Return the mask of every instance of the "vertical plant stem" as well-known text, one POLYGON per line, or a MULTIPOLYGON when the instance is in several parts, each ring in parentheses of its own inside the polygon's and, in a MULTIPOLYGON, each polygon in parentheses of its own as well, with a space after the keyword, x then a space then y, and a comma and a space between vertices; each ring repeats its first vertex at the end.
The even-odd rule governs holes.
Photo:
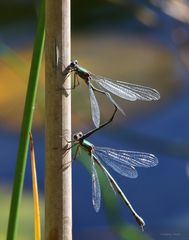
POLYGON ((71 173, 71 151, 63 151, 63 150, 67 144, 66 140, 70 140, 71 136, 71 90, 67 90, 71 88, 70 78, 64 79, 62 72, 66 66, 70 63, 70 0, 59 0, 55 1, 51 0, 47 0, 46 3, 46 88, 45 92, 46 104, 45 145, 46 149, 45 178, 45 239, 62 240, 72 240, 72 196, 71 173), (60 55, 62 66, 57 66, 57 56, 60 55), (61 88, 66 90, 60 90, 61 88))
POLYGON ((45 13, 44 0, 42 0, 41 5, 39 19, 38 23, 36 36, 33 53, 30 73, 27 91, 24 110, 20 138, 18 151, 17 158, 16 169, 13 187, 11 203, 8 226, 7 235, 7 240, 14 240, 16 236, 16 232, 18 223, 18 215, 21 198, 23 187, 23 183, 24 179, 26 162, 28 150, 29 138, 29 134, 31 127, 35 105, 36 94, 38 82, 39 74, 44 44, 45 34, 44 26, 45 18, 44 20, 45 13))

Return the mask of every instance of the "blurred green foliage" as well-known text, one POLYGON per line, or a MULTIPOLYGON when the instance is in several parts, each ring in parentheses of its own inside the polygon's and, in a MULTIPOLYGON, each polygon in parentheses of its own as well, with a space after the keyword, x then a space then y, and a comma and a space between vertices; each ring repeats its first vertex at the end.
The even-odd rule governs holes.
MULTIPOLYGON (((33 208, 33 202, 32 193, 26 192, 24 192, 23 197, 21 202, 20 217, 18 231, 17 239, 22 240, 30 240, 34 239, 34 232, 33 215, 34 217, 33 208)), ((0 186, 0 205, 4 207, 1 207, 0 222, 1 229, 0 234, 0 239, 5 239, 7 227, 8 219, 9 208, 10 208, 11 193, 10 189, 0 186)), ((44 200, 41 196, 40 201, 41 221, 42 225, 42 229, 44 229, 44 200)), ((43 235, 42 237, 43 240, 43 235)), ((43 230, 42 233, 43 234, 43 230)))

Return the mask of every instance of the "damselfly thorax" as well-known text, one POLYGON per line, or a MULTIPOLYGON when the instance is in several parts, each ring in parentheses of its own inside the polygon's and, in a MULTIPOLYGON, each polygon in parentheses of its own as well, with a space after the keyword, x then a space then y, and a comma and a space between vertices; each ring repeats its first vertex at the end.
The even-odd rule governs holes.
POLYGON ((76 74, 81 78, 82 78, 87 85, 88 85, 90 78, 90 72, 88 72, 83 68, 79 67, 81 68, 77 68, 76 72, 75 70, 75 74, 76 74))

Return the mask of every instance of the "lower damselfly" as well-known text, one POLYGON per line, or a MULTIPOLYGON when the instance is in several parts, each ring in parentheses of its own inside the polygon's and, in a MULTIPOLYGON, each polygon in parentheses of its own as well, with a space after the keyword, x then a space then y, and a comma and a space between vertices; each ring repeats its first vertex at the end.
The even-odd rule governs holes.
POLYGON ((138 215, 125 195, 119 186, 104 165, 104 164, 108 166, 118 173, 126 177, 132 178, 136 178, 138 175, 137 171, 135 167, 143 167, 147 168, 156 166, 158 163, 158 159, 154 155, 149 153, 121 150, 105 147, 98 147, 93 145, 93 144, 86 140, 90 135, 97 131, 101 128, 108 124, 113 118, 117 110, 115 110, 110 120, 103 124, 98 128, 92 130, 85 134, 79 132, 73 135, 74 142, 71 147, 75 147, 75 158, 79 157, 78 155, 81 149, 90 157, 91 164, 92 186, 92 201, 95 211, 98 212, 100 208, 101 202, 101 192, 99 180, 98 175, 96 169, 96 165, 98 165, 105 175, 113 191, 119 195, 131 212, 139 225, 143 228, 145 224, 144 220, 138 215))
POLYGON ((74 84, 73 88, 79 85, 78 76, 88 85, 90 98, 91 110, 92 119, 95 126, 98 128, 100 124, 100 109, 94 92, 98 92, 106 95, 112 104, 124 115, 125 115, 124 111, 119 105, 113 98, 110 93, 111 93, 122 98, 130 101, 134 101, 138 100, 147 101, 156 100, 160 99, 160 95, 158 91, 154 89, 147 87, 139 85, 129 83, 122 81, 114 80, 101 76, 96 75, 90 72, 86 69, 80 66, 79 65, 77 60, 73 60, 70 65, 66 67, 65 72, 67 76, 70 72, 74 72, 74 84))

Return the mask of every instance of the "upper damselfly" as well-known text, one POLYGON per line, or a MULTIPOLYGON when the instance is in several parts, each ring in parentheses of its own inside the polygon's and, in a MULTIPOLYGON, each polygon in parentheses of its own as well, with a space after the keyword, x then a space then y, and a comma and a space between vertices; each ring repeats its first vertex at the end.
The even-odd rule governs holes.
POLYGON ((74 59, 66 69, 66 74, 71 73, 69 72, 74 72, 74 88, 79 84, 77 77, 78 76, 83 79, 89 88, 90 99, 92 120, 93 120, 95 126, 98 128, 100 124, 100 111, 98 103, 94 93, 94 91, 101 93, 106 95, 113 105, 124 115, 125 115, 124 111, 119 105, 112 97, 110 93, 111 93, 129 101, 134 101, 138 100, 147 101, 156 100, 160 99, 160 95, 158 91, 154 89, 147 87, 133 84, 122 81, 114 80, 104 77, 95 75, 84 68, 79 66, 78 61, 74 59))
POLYGON ((122 175, 131 178, 135 178, 138 176, 137 171, 134 167, 153 167, 158 164, 158 160, 153 154, 142 152, 129 151, 123 150, 119 150, 111 148, 103 147, 99 147, 95 146, 86 140, 86 138, 106 125, 111 122, 115 114, 117 109, 116 109, 113 114, 109 121, 92 130, 85 134, 81 132, 74 134, 73 139, 74 137, 74 143, 71 147, 76 146, 75 155, 76 158, 81 148, 89 155, 91 162, 92 187, 92 201, 95 211, 98 212, 100 208, 101 200, 101 193, 99 180, 98 175, 96 169, 97 164, 104 173, 108 180, 114 192, 118 194, 122 199, 129 209, 135 218, 137 222, 142 228, 145 224, 143 219, 138 215, 125 195, 122 191, 119 186, 103 164, 105 164, 110 167, 117 172, 122 175))

